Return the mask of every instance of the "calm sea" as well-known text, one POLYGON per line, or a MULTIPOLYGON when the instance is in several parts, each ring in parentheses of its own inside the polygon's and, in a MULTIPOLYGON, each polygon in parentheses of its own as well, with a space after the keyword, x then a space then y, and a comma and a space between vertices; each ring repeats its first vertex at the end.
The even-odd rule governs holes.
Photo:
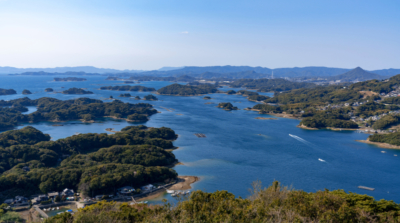
MULTIPOLYGON (((193 185, 194 189, 199 189, 209 192, 220 190, 226 190, 238 196, 247 197, 252 181, 261 180, 264 186, 268 186, 275 180, 292 187, 310 192, 325 189, 333 190, 337 189, 370 195, 378 199, 387 199, 400 202, 400 193, 398 185, 400 185, 400 151, 384 149, 354 141, 365 140, 368 135, 351 131, 307 130, 297 128, 298 120, 279 118, 275 120, 257 120, 256 117, 272 117, 267 115, 260 115, 255 112, 243 110, 256 104, 239 95, 211 94, 212 100, 203 100, 203 96, 187 97, 157 95, 159 101, 148 102, 161 112, 152 116, 146 125, 152 127, 170 127, 180 136, 173 144, 180 148, 173 152, 182 164, 174 168, 181 175, 192 175, 201 177, 201 181, 193 185), (220 102, 230 102, 241 110, 229 112, 215 107, 220 102), (376 188, 374 192, 358 189, 359 185, 376 188), (197 138, 193 133, 204 133, 207 138, 197 138)), ((98 99, 107 98, 111 95, 125 102, 137 103, 136 99, 118 98, 122 92, 97 90, 101 86, 122 84, 122 81, 106 81, 104 76, 85 77, 89 81, 81 82, 53 82, 53 77, 1 76, 0 88, 13 88, 20 94, 8 96, 0 96, 0 100, 7 100, 24 97, 21 93, 24 88, 29 90, 34 94, 27 96, 33 99, 43 97, 53 97, 64 100, 77 98, 82 96, 47 93, 43 89, 50 87, 57 91, 73 87, 86 88, 96 94, 84 96, 98 99)), ((70 136, 76 133, 104 133, 106 128, 121 129, 131 123, 106 119, 98 123, 84 124, 79 121, 63 123, 63 126, 51 126, 55 123, 44 122, 30 125, 50 135, 54 140, 70 136)), ((168 82, 144 82, 139 84, 148 87, 160 88, 172 84, 168 82)), ((146 96, 147 92, 128 92, 134 96, 146 96)), ((150 202, 158 202, 163 198, 172 199, 169 195, 166 195, 150 202)), ((30 108, 31 113, 36 108, 30 108)))

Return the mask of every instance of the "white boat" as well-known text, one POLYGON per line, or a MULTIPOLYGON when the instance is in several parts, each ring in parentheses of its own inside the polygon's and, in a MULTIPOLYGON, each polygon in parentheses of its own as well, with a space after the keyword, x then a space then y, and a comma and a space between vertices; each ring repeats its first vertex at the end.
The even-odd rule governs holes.
POLYGON ((57 210, 59 210, 59 207, 57 207, 57 210))
POLYGON ((322 162, 326 162, 326 161, 320 158, 317 159, 322 162))
POLYGON ((176 195, 178 194, 174 193, 170 195, 173 197, 178 196, 176 195))
POLYGON ((188 194, 192 191, 189 190, 185 192, 187 193, 185 194, 188 194))
POLYGON ((386 153, 386 151, 381 151, 381 153, 386 153))
POLYGON ((167 193, 171 194, 175 192, 174 190, 166 190, 167 193))
POLYGON ((397 154, 394 154, 394 156, 397 156, 397 154))
POLYGON ((56 209, 54 208, 50 209, 53 211, 56 209))

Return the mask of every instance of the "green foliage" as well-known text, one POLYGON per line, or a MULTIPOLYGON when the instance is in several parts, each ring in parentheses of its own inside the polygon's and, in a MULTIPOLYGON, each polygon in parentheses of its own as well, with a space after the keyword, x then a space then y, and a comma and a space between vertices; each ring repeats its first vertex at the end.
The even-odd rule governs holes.
POLYGON ((154 88, 150 88, 138 85, 133 86, 125 85, 123 86, 106 86, 100 87, 100 90, 105 90, 122 91, 145 91, 143 92, 150 91, 155 91, 155 89, 154 88))
POLYGON ((26 95, 27 94, 33 94, 28 90, 24 89, 22 92, 22 94, 26 95))
POLYGON ((0 88, 0 95, 8 95, 17 94, 17 92, 15 90, 11 89, 6 89, 0 88))
POLYGON ((192 86, 176 84, 172 84, 172 85, 167 86, 157 90, 158 93, 164 95, 188 96, 200 95, 204 94, 215 93, 219 90, 213 85, 209 84, 201 84, 196 86, 192 86))
POLYGON ((350 118, 347 114, 349 110, 345 108, 341 108, 343 109, 329 109, 325 111, 306 110, 306 111, 303 115, 304 119, 300 122, 300 125, 303 125, 312 128, 324 128, 328 127, 339 128, 358 128, 358 125, 354 122, 349 120, 350 118))
POLYGON ((188 199, 178 202, 174 207, 170 204, 148 206, 143 204, 133 205, 102 201, 79 210, 73 216, 65 214, 46 219, 45 223, 85 222, 89 223, 100 222, 241 222, 245 223, 256 222, 358 222, 362 223, 377 222, 398 222, 400 218, 400 205, 390 201, 383 200, 377 201, 372 197, 353 193, 347 193, 342 190, 331 191, 327 190, 308 193, 300 190, 290 190, 286 187, 282 187, 276 180, 269 188, 263 188, 259 182, 253 183, 253 187, 250 191, 251 195, 248 199, 236 198, 233 194, 226 191, 218 191, 211 193, 200 191, 194 191, 188 199))
POLYGON ((145 100, 153 101, 157 101, 158 99, 158 98, 151 94, 147 95, 142 98, 145 100))
POLYGON ((225 93, 230 94, 236 94, 236 91, 232 90, 229 90, 225 93))
POLYGON ((71 88, 67 90, 62 91, 63 94, 93 94, 93 92, 89 91, 84 91, 86 90, 79 88, 74 88, 76 87, 72 88, 71 88))
POLYGON ((372 128, 377 129, 384 129, 396 124, 398 124, 400 121, 400 117, 396 115, 396 116, 391 115, 387 115, 385 116, 384 116, 380 119, 375 122, 372 126, 372 128))
POLYGON ((144 122, 148 121, 148 117, 145 115, 134 113, 136 114, 128 115, 127 117, 128 121, 143 122, 144 122))
POLYGON ((285 91, 302 88, 309 88, 314 87, 317 85, 311 83, 299 82, 293 82, 283 79, 277 78, 279 79, 242 79, 235 81, 229 85, 232 87, 239 88, 239 87, 251 89, 258 89, 258 91, 262 92, 281 91, 285 91))
POLYGON ((382 103, 389 104, 400 104, 400 97, 387 97, 389 98, 385 98, 382 102, 382 103))
POLYGON ((371 135, 367 138, 372 142, 387 143, 393 145, 400 146, 400 132, 395 132, 397 133, 381 134, 377 134, 371 135))
POLYGON ((375 115, 380 115, 378 114, 386 113, 390 111, 384 104, 373 102, 369 102, 367 103, 366 103, 357 107, 355 114, 361 117, 367 117, 375 115))
POLYGON ((234 110, 238 110, 238 108, 233 106, 230 102, 225 103, 221 102, 223 103, 219 103, 217 107, 222 108, 225 110, 229 110, 227 111, 234 110))
POLYGON ((244 90, 240 90, 236 93, 239 94, 240 94, 244 96, 247 96, 260 95, 256 92, 244 90))
POLYGON ((271 97, 260 95, 252 95, 248 97, 249 100, 256 101, 263 101, 268 99, 271 97))
POLYGON ((129 126, 114 134, 82 134, 55 141, 49 141, 49 137, 32 127, 26 127, 20 130, 14 130, 0 134, 1 141, 5 147, 0 147, 0 192, 10 188, 21 189, 34 192, 40 189, 44 193, 51 191, 59 191, 65 188, 79 189, 82 193, 103 192, 112 193, 115 188, 130 185, 141 186, 148 183, 162 182, 176 177, 176 171, 163 166, 170 166, 176 162, 175 155, 164 149, 173 148, 172 140, 177 139, 174 131, 168 128, 148 128, 144 126, 129 126), (30 169, 27 173, 22 168, 28 165, 30 169), (61 163, 57 163, 59 159, 64 159, 61 163))
POLYGON ((131 94, 127 93, 123 94, 120 94, 119 97, 131 97, 131 94))
POLYGON ((22 98, 8 101, 0 100, 0 106, 14 106, 11 108, 0 108, 0 130, 10 128, 22 122, 56 121, 65 121, 82 119, 88 121, 107 116, 122 118, 126 118, 128 115, 139 114, 149 116, 158 112, 151 105, 146 103, 131 104, 129 103, 124 103, 118 100, 112 101, 114 102, 104 103, 100 100, 85 98, 80 98, 72 100, 63 101, 53 98, 40 98, 35 100, 31 100, 28 98, 22 98), (28 109, 21 106, 33 106, 33 105, 37 106, 38 110, 30 114, 25 115, 20 112, 28 109))

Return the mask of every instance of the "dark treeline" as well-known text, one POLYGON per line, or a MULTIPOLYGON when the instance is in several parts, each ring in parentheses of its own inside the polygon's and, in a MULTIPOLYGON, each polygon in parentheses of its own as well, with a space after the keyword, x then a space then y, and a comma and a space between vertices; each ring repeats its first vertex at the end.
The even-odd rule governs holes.
POLYGON ((219 90, 213 85, 209 84, 202 84, 197 86, 193 86, 176 84, 173 84, 162 88, 157 91, 159 94, 166 95, 187 96, 201 95, 204 94, 215 93, 219 90))
POLYGON ((281 91, 285 91, 302 88, 308 88, 315 87, 316 85, 312 83, 298 82, 293 82, 283 79, 278 79, 243 79, 237 80, 230 84, 229 84, 231 87, 240 88, 256 89, 261 92, 281 91))
POLYGON ((267 222, 357 222, 361 223, 380 222, 398 222, 400 214, 400 205, 392 201, 382 200, 377 201, 372 196, 344 192, 343 190, 307 192, 300 190, 291 190, 275 181, 270 187, 264 189, 260 183, 255 182, 248 198, 244 199, 226 191, 218 191, 209 193, 197 190, 191 194, 189 199, 183 199, 175 205, 168 204, 148 206, 143 204, 136 205, 120 204, 103 201, 80 210, 73 215, 66 213, 45 220, 45 223, 73 223, 84 222, 88 223, 107 222, 212 222, 256 223, 267 222))
POLYGON ((394 132, 396 133, 381 134, 377 134, 371 135, 367 138, 372 142, 387 143, 393 145, 400 146, 400 132, 394 132))
POLYGON ((100 100, 85 98, 80 98, 72 100, 68 100, 64 101, 53 98, 43 98, 32 100, 26 97, 8 101, 0 100, 0 106, 11 106, 10 108, 4 107, 0 107, 0 129, 8 129, 22 122, 56 121, 55 122, 81 119, 88 121, 108 116, 119 118, 127 118, 127 116, 137 114, 149 116, 158 112, 151 105, 146 103, 131 104, 129 103, 124 103, 118 100, 112 101, 114 102, 104 103, 100 100), (30 114, 24 114, 20 113, 29 110, 23 106, 37 106, 37 111, 30 114))
POLYGON ((96 193, 112 193, 116 188, 129 185, 137 187, 146 183, 161 182, 176 177, 175 171, 166 167, 173 164, 176 160, 173 154, 164 149, 174 148, 171 140, 177 139, 174 131, 168 128, 148 128, 144 126, 130 126, 113 135, 104 134, 82 134, 55 141, 50 141, 50 136, 28 126, 20 130, 13 130, 0 134, 0 192, 11 188, 25 190, 32 193, 40 189, 42 192, 59 191, 66 187, 75 189, 85 194, 96 193), (24 167, 30 167, 27 171, 24 167))
POLYGON ((225 103, 221 102, 223 103, 219 103, 217 107, 219 108, 223 108, 225 110, 229 110, 227 111, 234 110, 238 110, 238 108, 234 106, 229 102, 225 103))
POLYGON ((29 90, 25 89, 22 91, 22 94, 26 95, 31 94, 32 94, 29 90))
POLYGON ((93 94, 93 92, 84 90, 85 89, 77 88, 73 87, 75 88, 71 88, 67 90, 62 91, 63 94, 93 94))
POLYGON ((125 85, 121 85, 123 86, 106 86, 100 87, 100 90, 106 90, 123 91, 145 91, 143 92, 150 91, 157 91, 153 88, 150 88, 142 86, 137 85, 133 86, 125 85))
POLYGON ((372 128, 377 129, 385 129, 394 125, 396 125, 400 123, 400 119, 399 115, 387 115, 376 121, 375 122, 372 126, 372 128))
POLYGON ((8 95, 17 94, 17 92, 15 90, 11 89, 4 89, 0 88, 0 95, 8 95))

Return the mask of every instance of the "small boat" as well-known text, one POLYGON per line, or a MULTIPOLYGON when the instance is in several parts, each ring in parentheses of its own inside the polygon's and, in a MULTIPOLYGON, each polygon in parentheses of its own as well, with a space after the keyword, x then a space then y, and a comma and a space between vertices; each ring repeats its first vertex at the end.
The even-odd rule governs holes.
POLYGON ((59 210, 59 207, 57 207, 57 210, 59 210))
POLYGON ((381 151, 381 153, 386 153, 386 151, 381 151))
POLYGON ((394 156, 397 156, 397 154, 394 154, 394 156))
POLYGON ((145 204, 146 204, 149 202, 147 201, 142 202, 145 204))
POLYGON ((56 209, 54 208, 50 209, 53 211, 56 209))
POLYGON ((190 194, 191 191, 189 190, 184 193, 189 194, 190 194))
POLYGON ((374 191, 375 189, 376 188, 372 188, 363 186, 358 186, 358 188, 366 190, 374 191))
POLYGON ((174 190, 166 190, 167 193, 171 194, 175 192, 174 190))
POLYGON ((179 194, 176 193, 171 194, 172 197, 175 197, 179 194))
POLYGON ((326 162, 326 161, 320 158, 317 159, 322 162, 326 162))

